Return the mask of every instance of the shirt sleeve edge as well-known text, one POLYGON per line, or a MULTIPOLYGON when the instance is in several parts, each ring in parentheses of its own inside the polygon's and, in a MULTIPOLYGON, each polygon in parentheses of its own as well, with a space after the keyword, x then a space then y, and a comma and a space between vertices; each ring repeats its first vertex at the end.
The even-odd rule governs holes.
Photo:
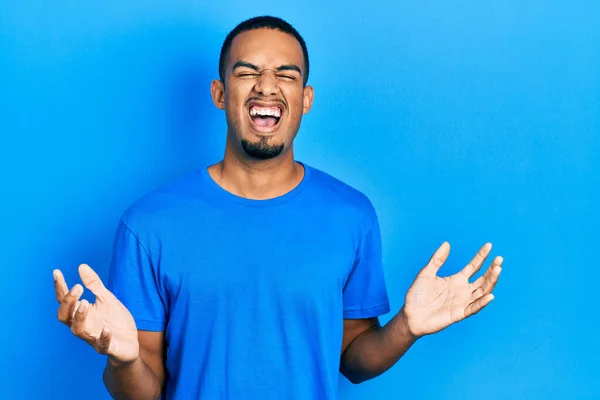
POLYGON ((390 306, 388 301, 375 306, 363 309, 343 309, 343 319, 362 319, 376 317, 381 315, 386 314, 390 311, 390 306))
POLYGON ((137 329, 140 330, 159 332, 165 331, 166 325, 164 321, 155 321, 136 318, 134 318, 136 325, 137 329))

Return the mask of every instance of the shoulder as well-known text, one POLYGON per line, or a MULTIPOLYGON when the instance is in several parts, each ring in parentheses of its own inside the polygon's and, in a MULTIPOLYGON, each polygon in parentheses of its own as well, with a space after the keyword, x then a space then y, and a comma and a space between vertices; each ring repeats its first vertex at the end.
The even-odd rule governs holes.
POLYGON ((328 206, 333 211, 337 213, 342 213, 357 218, 362 224, 371 225, 377 222, 377 215, 373 203, 367 195, 358 189, 322 170, 308 166, 311 170, 311 180, 313 184, 313 191, 318 195, 322 202, 328 206))
POLYGON ((135 232, 148 229, 153 226, 164 224, 166 222, 174 222, 181 215, 189 212, 188 206, 196 200, 202 197, 200 181, 201 177, 200 171, 193 171, 181 177, 172 180, 151 190, 130 204, 123 213, 120 221, 131 230, 135 232))

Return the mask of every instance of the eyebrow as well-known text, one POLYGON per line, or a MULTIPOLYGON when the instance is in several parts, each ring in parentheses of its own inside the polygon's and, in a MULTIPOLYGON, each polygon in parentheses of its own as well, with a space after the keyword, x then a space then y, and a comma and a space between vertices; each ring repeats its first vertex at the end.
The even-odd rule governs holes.
MULTIPOLYGON (((233 65, 232 70, 233 72, 237 68, 248 68, 256 71, 260 71, 259 67, 253 64, 246 61, 240 60, 233 65)), ((294 64, 285 64, 276 68, 276 72, 287 71, 297 71, 302 77, 302 72, 298 66, 294 64)))
POLYGON ((300 69, 297 65, 293 64, 287 64, 279 66, 276 70, 278 71, 278 72, 287 70, 288 71, 292 70, 293 71, 297 71, 301 76, 302 74, 302 73, 300 69))
POLYGON ((236 69, 237 68, 243 68, 243 67, 251 69, 257 71, 261 70, 260 69, 259 67, 255 65, 245 61, 238 61, 233 65, 232 70, 232 71, 236 69))

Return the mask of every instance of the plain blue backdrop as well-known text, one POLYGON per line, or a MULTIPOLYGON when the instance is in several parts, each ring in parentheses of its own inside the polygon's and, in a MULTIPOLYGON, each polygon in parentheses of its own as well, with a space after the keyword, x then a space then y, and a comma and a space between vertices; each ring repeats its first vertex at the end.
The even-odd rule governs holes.
POLYGON ((316 90, 313 110, 304 120, 296 144, 297 158, 336 176, 366 193, 377 207, 383 235, 385 271, 393 310, 397 311, 414 276, 444 239, 452 244, 451 256, 439 273, 454 274, 486 240, 494 243, 492 254, 505 256, 505 266, 491 306, 474 317, 418 342, 400 362, 382 377, 356 386, 340 379, 343 399, 600 399, 598 324, 598 189, 600 117, 600 3, 592 0, 568 2, 532 0, 472 1, 269 2, 161 1, 123 2, 0 0, 0 220, 2 325, 0 331, 1 399, 109 399, 101 379, 104 359, 57 321, 51 269, 62 268, 70 286, 78 281, 76 267, 87 262, 106 279, 115 227, 123 210, 143 193, 194 168, 220 160, 224 149, 225 117, 210 101, 209 84, 216 77, 219 49, 226 33, 244 18, 271 13, 291 21, 306 38, 312 62, 310 82, 316 90))

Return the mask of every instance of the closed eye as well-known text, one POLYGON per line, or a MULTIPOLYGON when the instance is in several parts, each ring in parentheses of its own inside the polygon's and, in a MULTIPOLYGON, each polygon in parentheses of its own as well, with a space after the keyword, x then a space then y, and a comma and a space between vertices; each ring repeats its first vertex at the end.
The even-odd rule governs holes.
POLYGON ((277 75, 277 77, 281 79, 292 80, 296 80, 296 77, 291 75, 277 75))
POLYGON ((238 74, 238 77, 257 77, 261 74, 255 73, 241 73, 243 74, 238 74))

